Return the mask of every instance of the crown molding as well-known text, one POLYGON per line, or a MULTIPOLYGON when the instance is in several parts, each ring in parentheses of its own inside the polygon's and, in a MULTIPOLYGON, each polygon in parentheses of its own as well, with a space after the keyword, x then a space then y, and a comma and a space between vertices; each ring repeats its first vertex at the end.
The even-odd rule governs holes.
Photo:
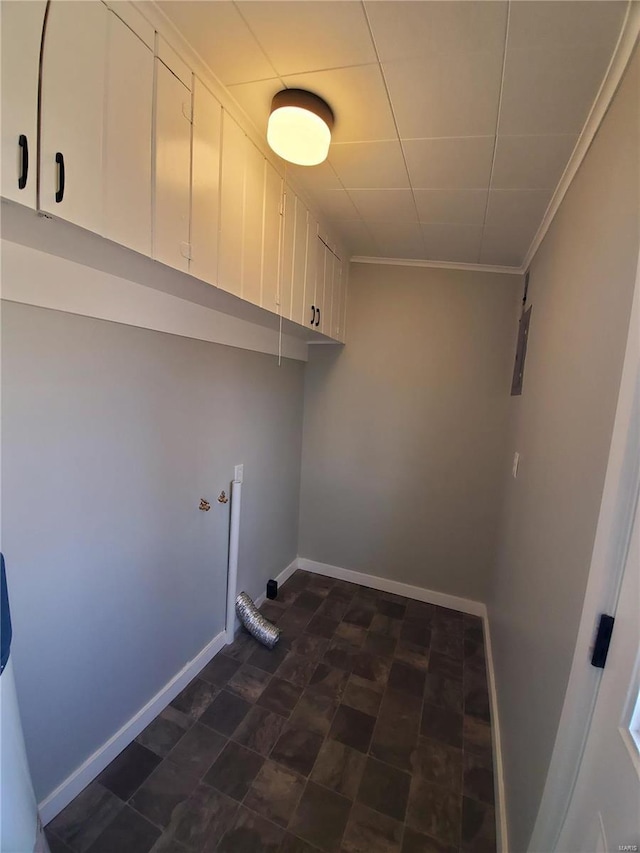
POLYGON ((350 259, 352 263, 418 267, 460 271, 507 274, 517 276, 522 275, 524 271, 522 267, 514 267, 438 261, 422 259, 382 258, 367 256, 355 256, 350 259))

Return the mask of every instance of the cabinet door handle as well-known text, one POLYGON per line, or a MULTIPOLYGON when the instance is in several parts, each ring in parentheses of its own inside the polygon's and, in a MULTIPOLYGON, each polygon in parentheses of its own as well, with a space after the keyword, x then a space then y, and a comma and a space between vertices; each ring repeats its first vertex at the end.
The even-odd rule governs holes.
POLYGON ((55 160, 58 165, 58 189, 55 194, 55 199, 56 203, 60 203, 63 200, 65 188, 65 167, 63 153, 57 152, 55 156, 55 160))
POLYGON ((317 308, 317 318, 315 324, 316 327, 318 327, 320 323, 321 313, 321 309, 319 308, 317 308))
POLYGON ((311 306, 312 314, 312 318, 310 322, 310 325, 314 326, 315 324, 316 314, 316 310, 315 306, 311 306))
POLYGON ((29 163, 28 142, 26 135, 20 134, 18 142, 21 155, 21 159, 20 174, 18 180, 18 188, 21 190, 26 187, 28 174, 29 163))

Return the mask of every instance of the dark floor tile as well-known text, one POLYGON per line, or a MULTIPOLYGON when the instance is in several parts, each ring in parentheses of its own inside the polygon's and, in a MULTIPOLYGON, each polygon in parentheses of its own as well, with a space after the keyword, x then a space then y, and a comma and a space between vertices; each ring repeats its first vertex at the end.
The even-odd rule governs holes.
POLYGON ((366 764, 357 797, 357 801, 400 822, 404 822, 408 800, 411 781, 411 776, 406 772, 369 756, 366 764))
POLYGON ((270 757, 274 760, 284 765, 305 777, 311 772, 323 742, 323 735, 311 730, 299 728, 292 724, 288 724, 284 730, 271 752, 270 757))
POLYGON ((463 660, 464 654, 464 650, 463 639, 461 635, 452 634, 451 632, 436 625, 432 630, 431 647, 432 651, 443 654, 458 661, 463 660))
POLYGON ((264 758, 230 740, 203 779, 205 783, 215 788, 228 796, 241 801, 245 795, 264 762, 264 758))
POLYGON ((290 587, 286 584, 279 587, 277 596, 274 603, 276 603, 285 609, 294 604, 300 591, 290 587))
POLYGON ((321 661, 316 667, 308 685, 308 689, 317 692, 321 692, 328 696, 340 699, 344 691, 349 677, 349 673, 331 666, 321 661))
POLYGON ((270 673, 274 673, 285 659, 289 651, 288 646, 280 641, 274 648, 269 649, 261 645, 254 651, 247 661, 249 665, 256 667, 270 673))
POLYGON ((161 763, 134 795, 130 801, 130 805, 138 812, 155 824, 164 827, 169 825, 176 807, 187 800, 198 784, 198 778, 169 760, 161 763))
POLYGON ((368 751, 376 721, 375 717, 346 705, 340 705, 334 717, 329 733, 329 737, 364 753, 368 751))
POLYGON ((210 683, 196 677, 169 705, 187 716, 191 722, 195 722, 204 712, 210 705, 219 692, 218 688, 210 683))
POLYGON ((224 647, 224 655, 244 663, 257 647, 257 642, 243 627, 238 633, 233 643, 224 647))
POLYGON ((401 853, 457 853, 457 848, 443 843, 409 827, 405 828, 401 853))
POLYGON ((191 851, 201 851, 205 845, 211 851, 216 850, 215 845, 220 841, 227 830, 234 822, 239 806, 237 802, 207 785, 200 784, 186 802, 176 808, 167 833, 191 851))
POLYGON ((295 706, 302 692, 302 688, 296 685, 275 676, 274 676, 258 701, 258 705, 265 707, 270 710, 287 717, 295 706))
POLYGON ((462 682, 453 679, 449 679, 437 673, 427 673, 426 677, 425 686, 424 698, 427 703, 453 711, 457 713, 462 713, 463 707, 463 689, 462 682))
POLYGON ((430 623, 421 619, 411 618, 407 617, 403 622, 400 634, 401 641, 405 642, 409 642, 419 646, 429 647, 431 638, 431 628, 430 623))
POLYGON ((151 773, 161 760, 159 756, 134 741, 130 744, 107 766, 97 778, 98 782, 123 800, 127 800, 151 773))
POLYGON ((306 690, 301 697, 290 717, 290 721, 293 726, 326 735, 330 729, 331 723, 340 701, 335 695, 325 693, 321 691, 306 690))
POLYGON ((403 824, 387 816, 374 811, 357 802, 351 811, 342 844, 341 850, 345 853, 399 853, 403 831, 403 824))
POLYGON ((164 831, 149 852, 150 853, 189 853, 189 848, 188 848, 181 844, 175 839, 170 831, 164 831))
POLYGON ((375 605, 367 603, 358 603, 353 601, 344 617, 344 621, 362 627, 368 630, 376 612, 375 605))
POLYGON ((378 717, 381 722, 398 726, 404 730, 413 732, 417 740, 422 710, 422 700, 418 697, 391 689, 387 689, 385 693, 379 710, 378 717))
POLYGON ((318 848, 288 832, 287 831, 279 849, 279 853, 318 853, 318 848))
POLYGON ((51 832, 45 829, 45 834, 49 849, 49 853, 73 853, 72 849, 51 832))
POLYGON ((200 779, 209 768, 222 750, 226 742, 226 738, 222 735, 201 723, 196 723, 177 744, 168 756, 170 760, 195 779, 200 779))
POLYGON ((475 800, 464 797, 462 801, 461 836, 461 850, 465 853, 490 853, 496 849, 496 822, 494 808, 475 800))
POLYGON ((473 657, 480 652, 484 659, 484 638, 482 624, 475 625, 469 624, 465 620, 464 631, 464 658, 473 657))
POLYGON ((383 696, 383 689, 374 683, 353 675, 349 679, 342 698, 342 703, 372 716, 377 716, 383 696))
POLYGON ((239 661, 226 656, 222 653, 218 653, 203 669, 199 675, 200 678, 219 687, 223 687, 235 673, 241 665, 239 661))
POLYGON ((139 734, 135 741, 161 757, 165 757, 184 734, 191 722, 186 715, 169 705, 139 734))
POLYGON ((425 703, 423 709, 421 724, 421 734, 426 737, 442 741, 453 747, 462 748, 462 715, 442 708, 425 703))
POLYGON ((123 807, 123 801, 95 780, 76 796, 48 825, 47 829, 78 853, 84 853, 120 811, 123 807))
POLYGON ((382 686, 386 685, 391 665, 390 659, 383 658, 366 651, 360 651, 357 656, 352 671, 356 675, 382 686))
POLYGON ((335 579, 314 573, 307 583, 307 589, 319 595, 325 599, 329 593, 334 587, 336 582, 335 579))
POLYGON ((267 600, 259 608, 260 613, 268 620, 275 624, 276 624, 285 611, 285 607, 281 604, 273 601, 267 600))
POLYGON ((382 761, 404 770, 411 771, 414 752, 418 740, 417 729, 413 730, 404 728, 396 722, 379 722, 375 728, 370 750, 371 755, 382 761))
POLYGON ((475 717, 489 723, 491 722, 489 692, 484 678, 476 673, 465 673, 464 686, 464 714, 475 717))
POLYGON ((466 752, 471 752, 491 759, 492 755, 492 743, 491 726, 480 719, 470 716, 465 716, 463 722, 463 747, 466 752))
POLYGON ((245 663, 229 680, 226 687, 228 691, 240 696, 247 701, 253 703, 257 701, 269 682, 271 677, 269 673, 245 663))
POLYGON ((492 806, 494 802, 494 779, 491 758, 465 752, 463 762, 463 793, 465 797, 478 800, 492 806))
POLYGON ((406 611, 406 605, 402 604, 383 598, 379 598, 377 602, 377 609, 380 614, 397 620, 401 620, 404 618, 406 611))
POLYGON ((357 625, 342 621, 339 625, 335 632, 334 639, 340 639, 355 649, 362 648, 367 636, 367 630, 357 625))
POLYGON ((394 655, 396 659, 424 672, 428 671, 430 651, 428 647, 416 645, 407 641, 399 641, 396 647, 394 655))
POLYGON ((463 755, 461 750, 439 741, 428 738, 420 738, 413 756, 413 772, 438 785, 459 795, 462 791, 462 767, 463 755))
POLYGON ((405 618, 414 619, 419 619, 427 622, 431 622, 438 607, 429 603, 413 600, 408 600, 405 614, 405 618))
POLYGON ((466 614, 460 611, 440 606, 434 606, 434 616, 437 621, 454 624, 461 626, 463 625, 466 614))
POLYGON ((430 654, 429 668, 429 672, 438 674, 446 678, 461 681, 463 676, 463 665, 461 660, 459 661, 432 650, 430 654))
POLYGON ((428 835, 445 844, 457 847, 460 841, 461 821, 461 805, 462 799, 459 794, 454 794, 428 781, 420 775, 413 776, 407 816, 407 823, 412 827, 428 835))
POLYGON ((328 739, 323 744, 316 761, 310 778, 315 782, 333 790, 351 800, 355 799, 360 783, 366 760, 365 755, 337 741, 328 739))
POLYGON ((240 697, 223 690, 216 697, 201 717, 200 722, 228 737, 232 734, 251 708, 250 704, 240 697))
POLYGON ((312 574, 298 568, 279 589, 293 589, 299 591, 305 588, 312 576, 312 574))
POLYGON ((277 853, 284 836, 284 830, 265 819, 243 807, 240 807, 233 826, 228 829, 222 840, 215 849, 219 853, 260 853, 277 853))
POLYGON ((244 800, 244 805, 276 824, 286 827, 299 801, 307 781, 303 777, 287 768, 268 760, 262 767, 252 784, 244 800))
POLYGON ((319 636, 330 639, 332 638, 339 623, 337 620, 328 619, 316 613, 307 625, 305 631, 310 634, 319 636))
POLYGON ((308 782, 297 809, 289 826, 289 831, 314 845, 326 853, 333 853, 339 849, 351 806, 351 802, 345 798, 312 782, 308 782))
POLYGON ((254 706, 249 712, 236 730, 233 736, 234 740, 247 748, 264 756, 268 755, 278 739, 286 723, 285 719, 280 715, 258 706, 254 706))
POLYGON ((357 652, 349 643, 339 639, 334 638, 331 643, 323 658, 324 662, 331 666, 346 672, 351 672, 357 652))
POLYGON ((296 600, 295 607, 302 610, 309 611, 314 614, 324 602, 324 597, 307 589, 299 594, 296 600))
POLYGON ((425 673, 405 663, 396 660, 392 664, 387 684, 389 688, 413 695, 419 697, 423 697, 425 682, 425 673))
POLYGON ((303 633, 292 640, 290 647, 290 652, 300 656, 316 660, 316 661, 322 658, 328 647, 330 641, 326 638, 303 633))
POLYGON ((130 853, 148 853, 160 836, 160 830, 128 806, 125 806, 103 831, 89 849, 88 853, 130 853))
POLYGON ((316 612, 318 616, 321 616, 327 619, 339 622, 343 619, 349 607, 349 600, 342 598, 326 598, 316 612))
POLYGON ((382 637, 390 637, 395 640, 399 640, 402 627, 402 622, 398 619, 394 619, 393 616, 389 616, 383 613, 376 613, 371 622, 368 630, 373 634, 377 634, 382 637))
POLYGON ((381 635, 369 632, 368 636, 365 642, 364 650, 376 655, 383 657, 390 657, 394 655, 395 649, 397 644, 397 640, 391 637, 381 635))
POLYGON ((313 612, 308 610, 301 609, 295 605, 288 608, 280 619, 278 625, 284 637, 292 641, 303 631, 313 616, 313 612))
POLYGON ((315 669, 317 663, 314 658, 301 655, 291 651, 287 656, 276 672, 276 676, 282 679, 290 682, 302 688, 306 687, 315 669))

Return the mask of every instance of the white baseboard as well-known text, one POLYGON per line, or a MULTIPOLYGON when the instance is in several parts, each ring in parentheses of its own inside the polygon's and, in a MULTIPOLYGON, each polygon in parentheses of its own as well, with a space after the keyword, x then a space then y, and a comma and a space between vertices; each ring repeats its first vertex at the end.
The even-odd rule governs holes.
MULTIPOLYGON (((299 567, 299 559, 296 558, 274 578, 279 586, 285 583, 288 579, 299 567)), ((266 593, 262 593, 254 602, 256 607, 260 607, 266 599, 266 593)))
POLYGON ((99 748, 90 756, 38 805, 42 821, 45 825, 51 820, 87 786, 121 751, 133 741, 225 645, 225 633, 223 630, 215 637, 190 661, 163 686, 160 691, 99 748))
POLYGON ((462 612, 483 617, 486 613, 486 606, 481 602, 434 591, 393 580, 321 563, 304 558, 298 558, 298 568, 310 572, 315 573, 403 596, 412 599, 430 603, 462 612))
POLYGON ((484 603, 415 586, 298 557, 297 568, 307 571, 396 594, 415 600, 422 601, 481 617, 483 622, 488 685, 492 726, 493 756, 496 814, 497 847, 498 853, 508 853, 508 839, 504 782, 498 706, 488 613, 484 603))

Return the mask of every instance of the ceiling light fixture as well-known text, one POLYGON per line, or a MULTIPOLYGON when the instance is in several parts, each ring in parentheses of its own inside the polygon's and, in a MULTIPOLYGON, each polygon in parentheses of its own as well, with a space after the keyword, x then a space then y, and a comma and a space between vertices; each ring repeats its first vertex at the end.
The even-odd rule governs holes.
POLYGON ((298 89, 286 89, 279 92, 273 97, 267 130, 267 141, 274 152, 284 159, 298 165, 310 166, 319 164, 327 158, 334 120, 333 112, 326 102, 316 95, 307 91, 298 89))

